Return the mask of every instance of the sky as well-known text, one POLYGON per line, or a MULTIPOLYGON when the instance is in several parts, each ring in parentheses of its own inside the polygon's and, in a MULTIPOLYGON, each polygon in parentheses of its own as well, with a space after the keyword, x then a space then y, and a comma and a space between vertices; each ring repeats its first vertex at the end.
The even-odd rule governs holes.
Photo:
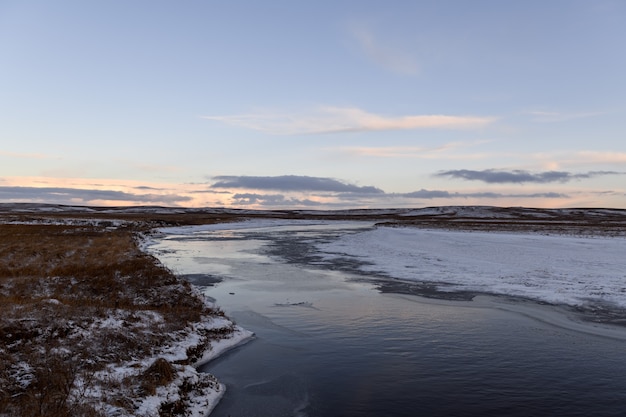
POLYGON ((146 205, 264 209, 333 209, 481 205, 541 207, 626 207, 626 2, 621 0, 477 1, 184 1, 58 1, 0 0, 0 201, 107 206, 146 205))

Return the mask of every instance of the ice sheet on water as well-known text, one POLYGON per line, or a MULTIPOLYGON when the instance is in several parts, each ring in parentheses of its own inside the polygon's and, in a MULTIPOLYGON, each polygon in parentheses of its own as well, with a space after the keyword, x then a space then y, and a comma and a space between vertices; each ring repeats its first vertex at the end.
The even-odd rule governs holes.
POLYGON ((240 230, 261 228, 282 227, 292 225, 296 226, 301 225, 317 225, 328 224, 328 221, 312 220, 296 220, 274 219, 248 219, 243 221, 213 224, 160 228, 156 229, 157 232, 166 235, 191 235, 210 231, 233 230, 240 230))
POLYGON ((626 238, 553 236, 527 234, 468 232, 380 227, 373 230, 343 236, 335 241, 316 245, 326 258, 331 259, 344 256, 364 258, 369 263, 360 267, 365 271, 378 272, 399 279, 439 283, 441 291, 475 291, 526 297, 547 302, 577 306, 608 303, 626 309, 626 238))

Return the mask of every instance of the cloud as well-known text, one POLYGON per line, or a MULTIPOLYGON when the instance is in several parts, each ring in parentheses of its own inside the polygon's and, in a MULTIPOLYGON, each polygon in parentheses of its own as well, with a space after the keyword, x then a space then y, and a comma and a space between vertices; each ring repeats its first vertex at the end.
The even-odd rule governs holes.
POLYGON ((440 172, 433 175, 439 177, 447 177, 460 179, 482 181, 486 183, 546 183, 559 182, 563 183, 575 180, 586 179, 598 176, 611 175, 622 175, 625 173, 612 171, 590 171, 586 173, 578 173, 578 174, 562 171, 549 171, 536 173, 532 173, 528 171, 520 170, 504 171, 500 170, 489 169, 481 171, 467 170, 453 170, 440 172))
POLYGON ((307 199, 287 198, 286 196, 278 194, 263 194, 244 193, 232 195, 233 203, 237 205, 259 205, 271 207, 281 206, 282 207, 289 206, 293 207, 302 206, 320 206, 324 204, 322 203, 307 199))
POLYGON ((408 198, 426 199, 447 198, 491 198, 495 199, 500 198, 567 198, 568 195, 554 192, 519 194, 512 194, 488 192, 477 192, 467 193, 453 192, 438 190, 429 190, 421 189, 421 190, 409 193, 399 194, 400 196, 408 198))
POLYGON ((422 189, 417 191, 401 194, 401 196, 409 198, 427 199, 442 198, 447 198, 454 197, 454 193, 451 193, 447 191, 435 190, 430 190, 422 189))
POLYGON ((371 113, 355 107, 334 107, 326 106, 305 114, 283 113, 256 113, 239 115, 215 116, 203 116, 204 119, 222 122, 234 126, 247 128, 273 134, 286 135, 339 133, 348 132, 377 131, 427 129, 474 129, 484 127, 494 122, 495 118, 491 117, 438 115, 421 115, 387 116, 371 113))
POLYGON ((298 191, 335 192, 342 193, 379 194, 385 193, 382 190, 372 186, 359 186, 342 182, 338 180, 330 178, 290 175, 282 176, 217 176, 212 179, 217 181, 210 186, 216 188, 240 188, 261 190, 298 191))
MULTIPOLYGON (((584 150, 576 151, 568 150, 566 151, 538 152, 530 154, 529 157, 540 164, 544 170, 548 170, 573 169, 582 170, 586 167, 594 167, 601 166, 606 167, 613 166, 617 167, 626 165, 626 152, 614 151, 596 151, 584 150)), ((616 174, 624 173, 620 172, 616 174)))
POLYGON ((383 42, 381 39, 374 35, 373 31, 363 25, 354 25, 350 26, 350 33, 352 38, 357 41, 359 48, 370 61, 387 70, 402 75, 417 75, 420 69, 416 58, 408 49, 400 48, 397 45, 393 45, 389 42, 383 42))
POLYGON ((626 152, 611 152, 589 151, 580 151, 576 154, 581 158, 581 162, 583 161, 589 163, 612 163, 621 164, 626 163, 626 152))
POLYGON ((471 147, 482 144, 488 141, 480 141, 473 143, 465 143, 455 142, 433 147, 405 146, 369 147, 349 146, 343 147, 327 148, 326 151, 339 152, 354 156, 365 157, 390 158, 408 158, 431 159, 453 159, 470 160, 487 158, 491 154, 483 153, 477 153, 469 154, 465 153, 459 154, 450 153, 458 149, 471 147))
POLYGON ((521 193, 492 192, 476 191, 471 192, 423 189, 405 193, 388 193, 378 188, 370 186, 358 186, 330 178, 288 175, 263 177, 251 176, 221 176, 213 177, 214 183, 211 187, 221 189, 236 189, 257 190, 257 192, 251 192, 233 193, 230 203, 235 206, 262 208, 283 208, 308 207, 329 208, 398 206, 403 207, 413 204, 415 200, 453 200, 466 199, 489 200, 522 199, 543 200, 570 198, 566 194, 555 192, 521 193), (301 193, 315 192, 313 199, 303 198, 301 193), (273 194, 272 191, 281 191, 273 194))
POLYGON ((526 113, 531 114, 533 122, 547 123, 560 122, 584 118, 593 117, 605 114, 604 112, 584 112, 570 113, 550 111, 530 111, 526 113))
POLYGON ((210 190, 193 190, 188 192, 191 194, 226 194, 230 195, 232 193, 228 191, 210 190))
POLYGON ((508 193, 486 192, 454 192, 442 190, 432 190, 422 189, 417 191, 406 193, 385 193, 373 195, 356 195, 349 193, 339 194, 323 201, 316 201, 309 199, 302 199, 281 194, 241 193, 233 195, 231 201, 232 206, 274 209, 279 208, 283 209, 309 207, 322 209, 365 207, 404 207, 413 204, 415 200, 457 200, 461 199, 490 200, 521 199, 544 200, 570 198, 567 194, 554 192, 532 193, 508 193))
POLYGON ((420 200, 439 200, 443 205, 452 202, 463 204, 461 200, 467 199, 482 200, 544 200, 543 204, 550 200, 568 198, 568 195, 552 192, 530 193, 484 192, 480 190, 464 191, 431 190, 425 189, 404 193, 388 193, 373 186, 358 186, 329 178, 286 175, 275 177, 224 176, 215 178, 219 183, 216 189, 186 189, 175 194, 168 193, 169 188, 156 185, 134 184, 125 186, 124 191, 86 186, 48 186, 0 185, 0 202, 21 202, 81 205, 117 206, 122 205, 152 205, 198 207, 218 206, 263 209, 297 209, 301 208, 334 209, 388 207, 412 207, 420 200), (202 193, 221 194, 218 200, 210 201, 203 198, 202 193), (248 191, 253 188, 259 191, 248 191), (223 184, 227 189, 220 188, 223 184), (232 191, 238 189, 242 192, 232 191))
POLYGON ((74 204, 78 203, 87 204, 92 202, 105 201, 116 201, 143 204, 176 204, 191 201, 190 197, 169 194, 165 195, 155 194, 137 194, 112 190, 101 190, 54 187, 33 187, 11 186, 0 186, 0 200, 9 201, 34 201, 65 204, 74 204))
POLYGON ((470 198, 533 198, 531 199, 538 198, 569 198, 568 194, 553 192, 538 193, 512 194, 501 193, 485 192, 478 192, 474 193, 458 193, 459 197, 470 198))
POLYGON ((163 191, 161 190, 163 189, 154 187, 148 186, 136 186, 135 189, 140 190, 146 190, 163 191))

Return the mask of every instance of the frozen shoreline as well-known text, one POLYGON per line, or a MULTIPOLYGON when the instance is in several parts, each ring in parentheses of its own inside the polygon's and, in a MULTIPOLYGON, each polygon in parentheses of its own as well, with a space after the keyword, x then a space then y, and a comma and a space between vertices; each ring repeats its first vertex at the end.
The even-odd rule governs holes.
MULTIPOLYGON (((232 338, 223 339, 213 342, 210 350, 205 351, 202 357, 198 360, 193 365, 197 372, 200 367, 219 357, 226 352, 248 343, 254 339, 254 333, 235 325, 235 331, 232 338)), ((218 404, 226 392, 226 386, 219 382, 219 390, 214 391, 209 393, 205 406, 201 397, 196 400, 199 407, 198 415, 209 416, 213 410, 218 404)), ((190 410, 191 416, 196 415, 193 410, 190 410)))
MULTIPOLYGON (((98 378, 114 381, 122 381, 128 378, 136 378, 138 369, 147 369, 159 360, 164 360, 172 366, 174 376, 170 382, 156 387, 154 394, 142 397, 135 403, 133 415, 148 417, 160 416, 161 408, 169 404, 178 403, 184 404, 187 415, 193 417, 204 417, 209 415, 224 395, 226 387, 217 380, 214 375, 198 371, 199 367, 227 352, 250 341, 255 337, 253 333, 233 324, 231 320, 225 317, 206 317, 202 320, 191 324, 183 331, 163 336, 171 338, 170 344, 148 356, 135 361, 112 364, 98 372, 98 378), (233 328, 227 337, 216 339, 207 339, 207 335, 212 331, 229 331, 233 328), (190 358, 190 353, 198 349, 203 349, 198 359, 190 358)), ((96 404, 101 396, 116 394, 97 387, 90 387, 87 381, 79 382, 75 400, 80 401, 90 400, 96 404)), ((120 408, 105 404, 101 411, 107 414, 125 416, 130 414, 120 408)), ((214 306, 204 295, 198 292, 207 305, 214 306)))
MULTIPOLYGON (((380 226, 371 229, 364 226, 365 230, 345 234, 332 241, 311 243, 325 265, 340 260, 352 260, 355 268, 370 277, 375 276, 386 279, 390 285, 412 283, 424 285, 441 294, 484 294, 503 295, 590 310, 626 309, 626 239, 622 237, 555 235, 521 232, 466 231, 380 226)), ((277 220, 258 219, 226 224, 157 229, 163 235, 192 235, 227 229, 247 229, 318 224, 333 224, 334 221, 277 220)))
MULTIPOLYGON (((200 367, 229 351, 245 344, 253 340, 254 333, 234 324, 231 320, 226 317, 218 318, 212 317, 197 323, 193 323, 189 328, 189 332, 174 345, 167 349, 154 355, 153 359, 162 358, 171 362, 188 360, 188 349, 201 346, 205 337, 202 333, 211 330, 232 327, 233 331, 228 337, 211 340, 207 348, 203 350, 199 358, 193 361, 192 365, 184 365, 180 371, 178 378, 168 385, 159 388, 154 396, 147 397, 138 407, 137 411, 138 415, 147 416, 158 416, 162 405, 170 402, 179 395, 178 389, 185 381, 197 383, 202 380, 209 381, 202 389, 196 389, 193 396, 189 396, 187 400, 187 415, 193 417, 205 417, 210 415, 225 393, 226 387, 213 375, 198 371, 200 367)), ((153 255, 150 251, 150 247, 154 242, 152 238, 142 236, 139 246, 143 252, 153 255)), ((197 287, 192 285, 195 291, 208 307, 217 307, 197 287)), ((118 374, 125 373, 123 369, 112 372, 118 374)))
POLYGON ((520 297, 553 304, 561 304, 574 307, 595 308, 608 307, 626 309, 626 238, 557 236, 519 233, 462 232, 447 230, 379 227, 372 230, 343 236, 332 242, 315 244, 326 261, 342 258, 352 258, 361 262, 359 270, 371 274, 377 274, 405 281, 432 284, 440 292, 470 292, 520 297))

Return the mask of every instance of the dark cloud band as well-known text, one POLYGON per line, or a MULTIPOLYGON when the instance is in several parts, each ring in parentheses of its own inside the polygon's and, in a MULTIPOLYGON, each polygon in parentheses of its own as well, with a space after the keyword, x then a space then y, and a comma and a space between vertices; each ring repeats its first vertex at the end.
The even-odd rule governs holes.
POLYGON ((0 186, 0 200, 43 201, 53 203, 63 203, 76 202, 89 203, 95 201, 126 201, 141 204, 149 203, 154 204, 176 204, 191 201, 191 197, 168 194, 169 195, 151 194, 137 194, 111 190, 78 189, 74 188, 48 187, 30 187, 8 186, 0 186))
POLYGON ((480 171, 472 170, 453 170, 440 172, 434 175, 440 177, 446 177, 458 179, 481 181, 487 183, 547 183, 560 182, 562 183, 577 180, 586 179, 598 176, 611 175, 623 175, 624 173, 612 171, 592 171, 585 173, 574 173, 562 171, 549 171, 536 173, 532 173, 528 171, 520 170, 505 171, 499 170, 489 169, 480 171))
POLYGON ((293 191, 305 191, 330 192, 372 194, 384 194, 384 190, 371 186, 359 186, 342 182, 331 178, 288 175, 283 176, 219 176, 211 178, 217 182, 212 184, 212 188, 242 188, 258 190, 293 191))
POLYGON ((270 207, 281 206, 279 207, 292 206, 305 206, 309 207, 320 206, 323 204, 307 199, 303 199, 289 198, 280 194, 265 194, 244 193, 233 195, 232 200, 238 205, 249 205, 256 204, 270 207))
POLYGON ((553 192, 522 194, 512 194, 488 192, 462 193, 456 192, 450 192, 442 190, 427 190, 424 189, 414 192, 396 195, 407 198, 424 199, 451 198, 490 198, 494 199, 501 198, 567 198, 569 195, 553 192))

